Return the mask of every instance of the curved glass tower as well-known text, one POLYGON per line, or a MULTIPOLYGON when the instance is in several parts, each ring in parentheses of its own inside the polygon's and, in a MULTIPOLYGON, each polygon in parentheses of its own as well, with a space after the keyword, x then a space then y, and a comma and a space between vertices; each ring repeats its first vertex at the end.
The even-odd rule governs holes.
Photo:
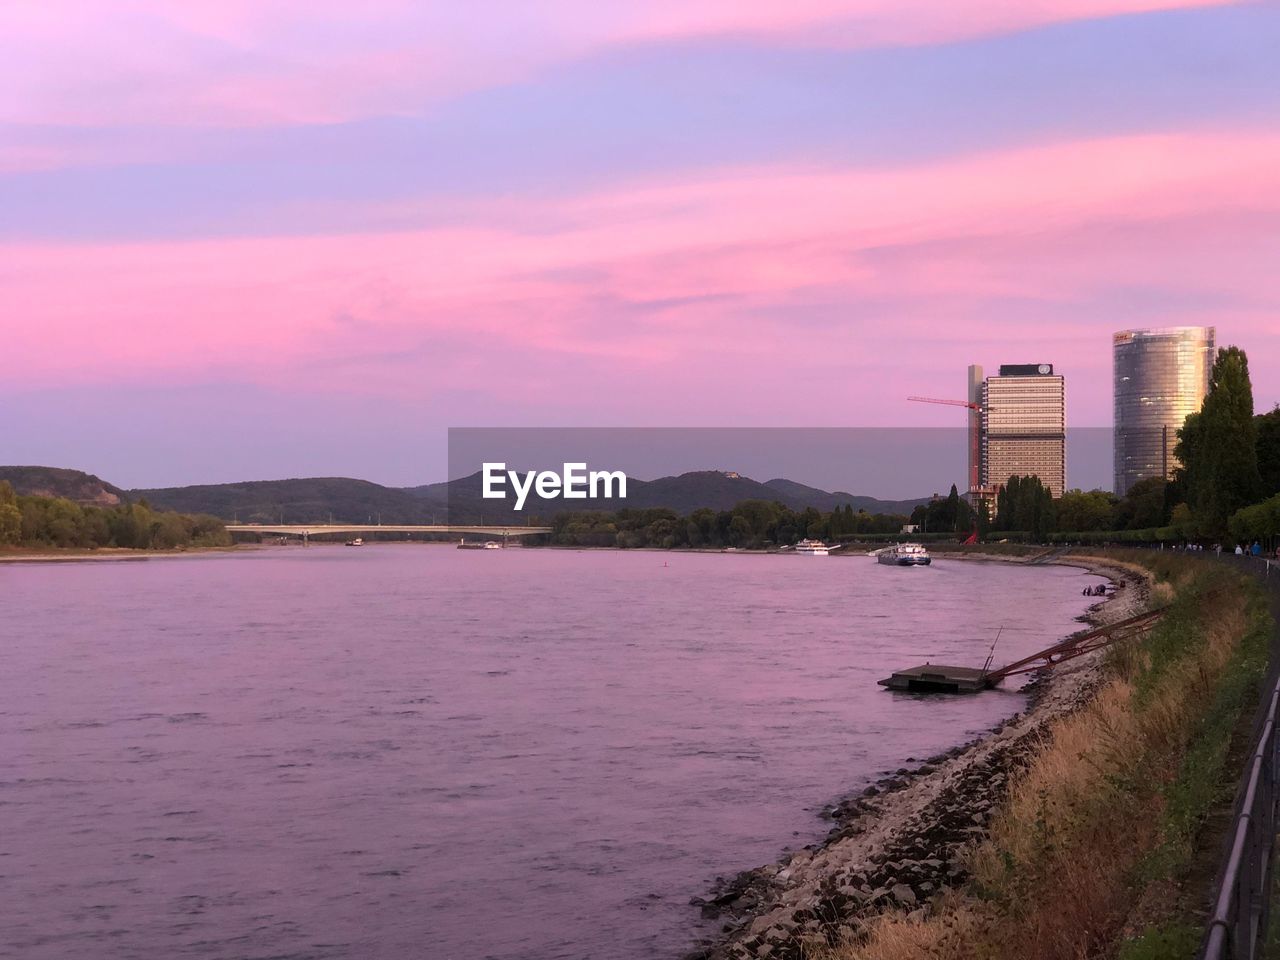
POLYGON ((1178 464, 1173 453, 1178 431, 1188 414, 1198 411, 1206 394, 1215 353, 1215 327, 1178 327, 1161 329, 1121 331, 1113 335, 1114 383, 1114 490, 1121 497, 1138 481, 1153 476, 1170 477, 1178 464))

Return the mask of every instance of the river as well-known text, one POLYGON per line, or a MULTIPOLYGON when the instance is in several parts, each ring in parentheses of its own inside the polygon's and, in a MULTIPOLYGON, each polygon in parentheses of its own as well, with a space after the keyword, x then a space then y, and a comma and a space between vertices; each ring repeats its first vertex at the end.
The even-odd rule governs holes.
POLYGON ((437 545, 299 546, 136 562, 0 564, 0 758, 0 956, 37 960, 180 958, 324 960, 672 960, 708 931, 689 902, 715 881, 824 836, 819 809, 911 758, 922 758, 972 738, 1026 704, 1012 689, 967 697, 925 697, 884 692, 875 679, 924 660, 980 665, 998 628, 997 663, 1024 655, 1073 631, 1095 578, 1073 568, 937 560, 931 568, 895 568, 856 558, 517 549, 465 552, 437 545))

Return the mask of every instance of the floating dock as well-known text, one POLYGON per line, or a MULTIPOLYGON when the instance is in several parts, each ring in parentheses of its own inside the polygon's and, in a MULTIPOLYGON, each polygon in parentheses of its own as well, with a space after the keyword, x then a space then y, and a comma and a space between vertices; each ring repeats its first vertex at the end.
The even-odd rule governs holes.
POLYGON ((989 674, 978 668, 926 664, 893 673, 889 678, 876 681, 881 685, 893 690, 916 692, 931 692, 954 693, 978 692, 988 687, 987 678, 989 674))
POLYGON ((896 672, 876 683, 891 690, 913 692, 974 693, 994 687, 1008 676, 1030 673, 1048 668, 1118 642, 1138 636, 1152 628, 1163 615, 1167 607, 1161 607, 1106 626, 1071 637, 1027 657, 996 669, 926 664, 896 672))

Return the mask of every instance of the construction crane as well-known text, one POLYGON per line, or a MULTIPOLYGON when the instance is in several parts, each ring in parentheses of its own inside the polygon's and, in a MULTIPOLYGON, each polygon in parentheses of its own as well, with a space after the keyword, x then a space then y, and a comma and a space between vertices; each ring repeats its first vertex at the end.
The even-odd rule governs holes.
POLYGON ((981 421, 982 406, 974 401, 931 398, 913 396, 906 398, 911 401, 964 407, 970 409, 969 437, 970 445, 969 468, 969 490, 975 494, 982 490, 980 473, 981 421))

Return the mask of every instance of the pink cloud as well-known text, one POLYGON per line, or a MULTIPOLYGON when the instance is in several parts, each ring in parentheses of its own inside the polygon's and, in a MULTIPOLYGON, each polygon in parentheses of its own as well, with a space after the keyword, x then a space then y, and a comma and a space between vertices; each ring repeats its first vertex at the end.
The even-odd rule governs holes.
POLYGON ((948 0, 794 0, 786 4, 715 0, 630 0, 604 4, 586 0, 557 0, 536 4, 422 4, 399 0, 378 0, 357 4, 324 0, 303 6, 284 0, 225 0, 176 4, 147 0, 79 3, 73 18, 56 5, 21 1, 0 6, 0 33, 9 41, 0 70, 0 122, 100 125, 123 124, 224 125, 331 122, 373 115, 419 113, 441 97, 525 79, 550 66, 616 47, 656 40, 728 36, 766 37, 780 42, 856 48, 944 43, 1067 21, 1173 9, 1222 5, 1230 0, 988 0, 960 5, 948 0))
MULTIPOLYGON (((323 379, 336 389, 418 397, 476 388, 564 405, 574 383, 594 383, 611 395, 657 380, 677 385, 650 406, 655 418, 688 416, 695 383, 700 416, 778 418, 792 408, 766 395, 740 396, 733 383, 775 374, 816 377, 806 410, 825 409, 836 423, 935 422, 929 412, 882 410, 887 369, 900 393, 922 392, 972 360, 1049 359, 1089 373, 1094 389, 1075 400, 1082 422, 1106 423, 1108 332, 1125 326, 1209 322, 1251 350, 1257 383, 1280 383, 1280 280, 1274 270, 1280 209, 1280 134, 1208 131, 1196 134, 1110 138, 1003 151, 896 169, 777 168, 722 170, 695 181, 644 183, 555 203, 525 199, 475 208, 467 225, 398 233, 99 245, 12 245, 0 248, 5 315, 24 318, 5 334, 9 386, 238 379, 306 389, 323 379), (1115 290, 1138 290, 1136 304, 1168 301, 1167 313, 1127 313, 1115 290), (1099 301, 1121 303, 1111 315, 1097 315, 1099 301)), ((594 412, 606 416, 612 401, 604 397, 594 412)))

